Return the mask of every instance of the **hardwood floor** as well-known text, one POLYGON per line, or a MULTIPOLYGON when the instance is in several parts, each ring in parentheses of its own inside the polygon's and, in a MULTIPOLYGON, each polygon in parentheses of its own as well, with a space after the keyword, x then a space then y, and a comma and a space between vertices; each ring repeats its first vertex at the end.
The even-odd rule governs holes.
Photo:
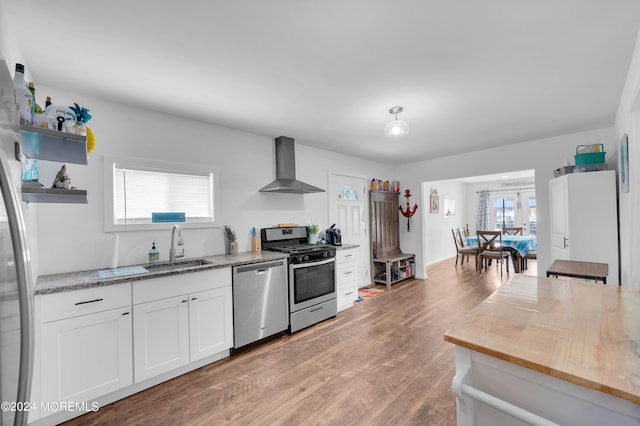
MULTIPOLYGON (((389 425, 394 424, 455 425, 455 399, 451 391, 451 381, 454 374, 454 346, 443 341, 443 334, 451 325, 495 290, 501 283, 499 271, 494 267, 479 275, 470 262, 456 268, 452 259, 428 267, 429 278, 396 284, 384 294, 359 302, 336 317, 291 335, 285 336, 189 373, 70 421, 67 425, 155 424, 177 425, 181 424, 208 425, 218 424, 265 425, 389 425)), ((535 274, 535 262, 531 262, 528 272, 535 274)), ((502 282, 509 279, 505 273, 502 282)))

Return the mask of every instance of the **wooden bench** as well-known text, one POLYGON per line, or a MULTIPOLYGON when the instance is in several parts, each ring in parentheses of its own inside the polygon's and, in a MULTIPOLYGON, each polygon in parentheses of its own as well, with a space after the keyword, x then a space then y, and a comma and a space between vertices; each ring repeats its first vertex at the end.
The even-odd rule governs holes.
POLYGON ((395 254, 373 259, 372 260, 374 266, 373 275, 373 279, 374 283, 386 284, 387 289, 390 289, 392 284, 404 280, 415 277, 415 254, 397 253, 395 254))
POLYGON ((604 284, 606 284, 606 278, 608 274, 608 264, 604 263, 587 262, 564 260, 555 260, 546 272, 547 277, 556 276, 554 277, 562 276, 576 278, 580 278, 589 280, 600 281, 604 284))

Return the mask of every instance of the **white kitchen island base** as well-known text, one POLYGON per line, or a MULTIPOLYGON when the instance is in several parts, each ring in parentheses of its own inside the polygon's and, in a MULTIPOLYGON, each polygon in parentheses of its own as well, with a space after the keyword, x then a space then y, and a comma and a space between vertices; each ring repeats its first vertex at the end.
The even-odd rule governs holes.
POLYGON ((640 354, 638 350, 640 338, 640 289, 618 287, 575 281, 568 281, 517 274, 457 322, 444 336, 445 340, 456 345, 456 374, 451 385, 457 399, 457 425, 514 425, 525 424, 548 425, 640 425, 640 354))
POLYGON ((457 426, 485 425, 489 426, 538 424, 543 425, 614 425, 619 426, 640 424, 640 406, 626 400, 598 391, 581 386, 456 345, 456 373, 452 386, 457 399, 457 426))

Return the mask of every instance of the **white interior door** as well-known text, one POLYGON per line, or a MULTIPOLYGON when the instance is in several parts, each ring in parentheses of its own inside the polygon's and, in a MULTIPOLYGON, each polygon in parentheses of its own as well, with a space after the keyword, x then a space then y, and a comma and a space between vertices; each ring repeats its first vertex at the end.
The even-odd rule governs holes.
POLYGON ((334 223, 341 231, 342 243, 357 244, 359 248, 357 269, 358 273, 358 287, 369 284, 369 245, 367 229, 368 214, 366 210, 367 206, 367 193, 365 187, 366 178, 330 173, 329 186, 329 213, 330 225, 334 223))
POLYGON ((569 226, 568 217, 569 213, 568 196, 568 182, 566 176, 550 180, 549 188, 550 198, 551 260, 560 259, 570 259, 570 252, 568 247, 569 231, 569 226))

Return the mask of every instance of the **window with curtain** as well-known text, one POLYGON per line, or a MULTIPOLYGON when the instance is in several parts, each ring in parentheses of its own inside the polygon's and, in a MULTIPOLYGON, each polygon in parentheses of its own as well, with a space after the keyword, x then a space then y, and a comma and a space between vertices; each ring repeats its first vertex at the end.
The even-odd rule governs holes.
POLYGON ((180 222, 181 226, 192 227, 211 226, 215 220, 215 204, 214 200, 215 172, 185 166, 171 167, 167 164, 160 166, 152 166, 134 161, 122 162, 105 160, 105 182, 108 177, 111 183, 110 188, 105 188, 105 198, 108 214, 105 222, 107 230, 145 229, 166 227, 166 224, 152 223, 152 213, 185 213, 185 222, 180 222))

